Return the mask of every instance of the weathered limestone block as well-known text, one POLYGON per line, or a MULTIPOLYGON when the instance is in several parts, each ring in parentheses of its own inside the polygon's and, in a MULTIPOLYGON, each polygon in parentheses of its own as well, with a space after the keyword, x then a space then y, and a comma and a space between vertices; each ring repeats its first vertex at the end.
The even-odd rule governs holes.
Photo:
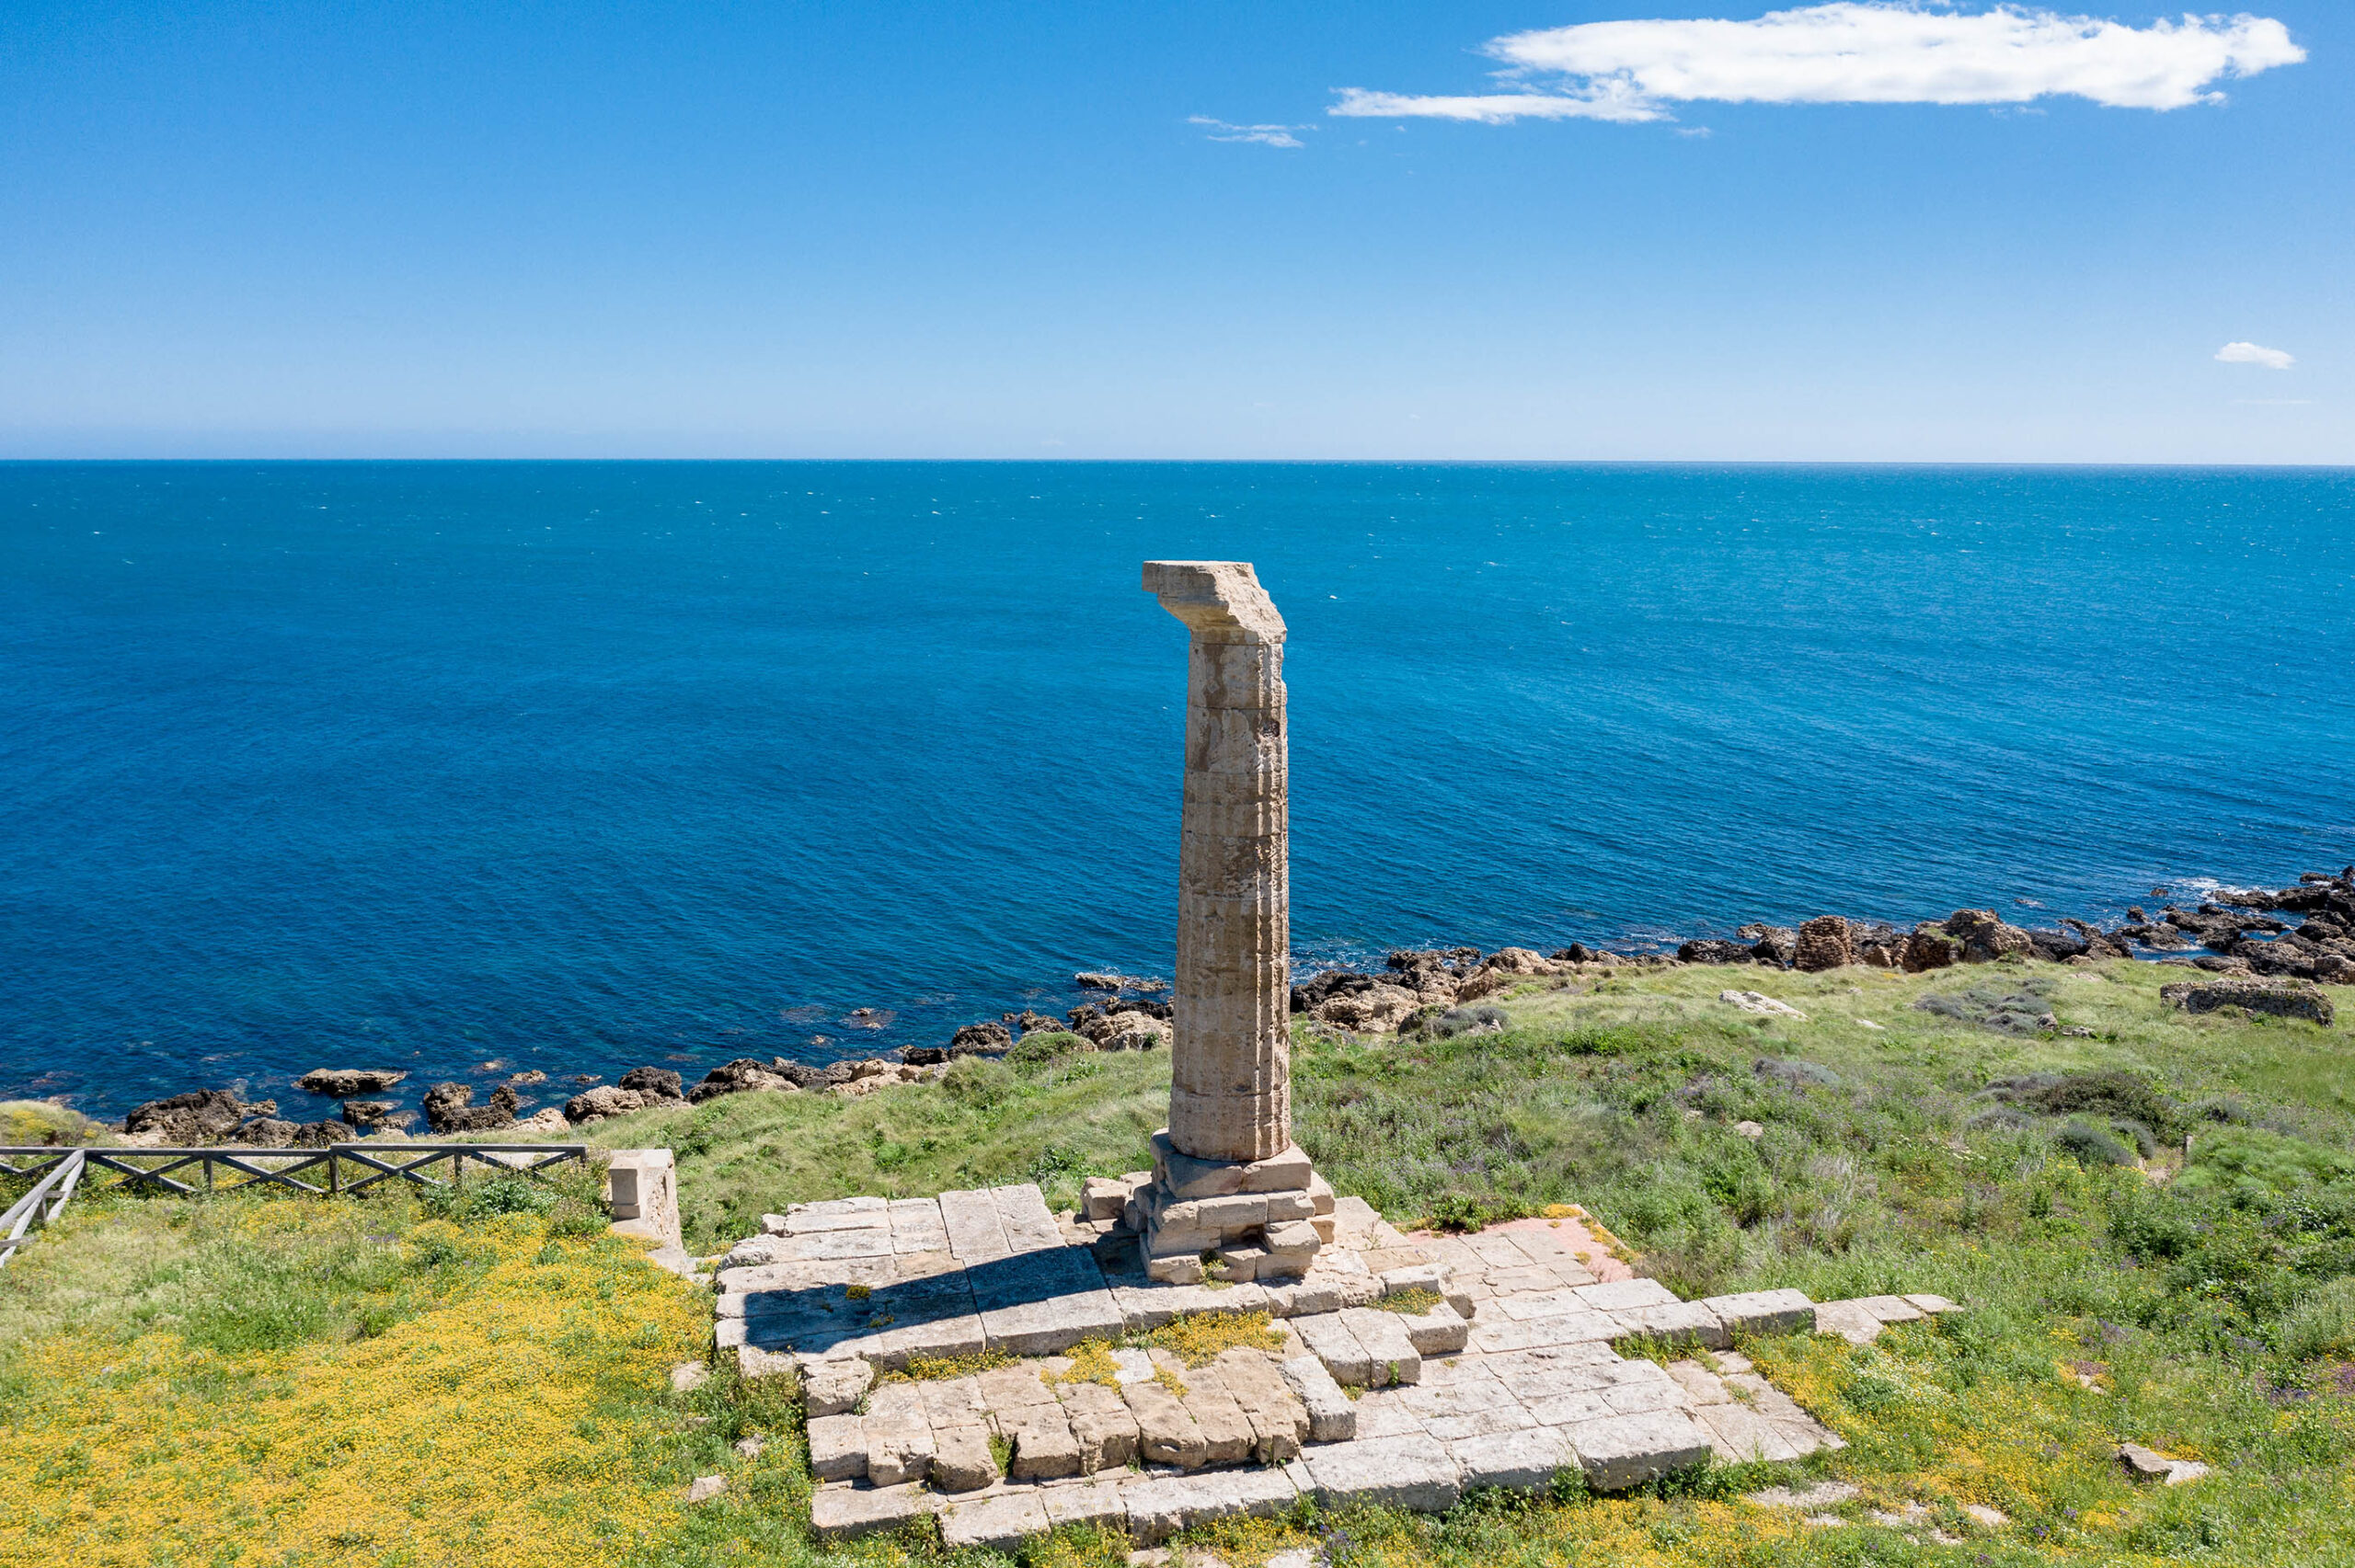
POLYGON ((803 1383, 808 1416, 814 1418, 838 1415, 855 1410, 867 1394, 874 1377, 872 1367, 863 1358, 851 1357, 821 1360, 804 1369, 803 1383))
POLYGON ((1249 1422, 1254 1435, 1252 1456, 1259 1464, 1282 1464, 1297 1457, 1311 1430, 1308 1413, 1285 1379, 1279 1358, 1264 1351, 1235 1347, 1221 1354, 1215 1364, 1221 1379, 1249 1422))
POLYGON ((992 1448, 990 1428, 977 1422, 943 1425, 936 1425, 933 1433, 935 1448, 931 1475, 932 1484, 943 1493, 966 1493, 988 1487, 1000 1479, 996 1459, 992 1448))
POLYGON ((1696 1345, 1714 1349, 1729 1347, 1731 1339, 1723 1323, 1705 1303, 1677 1301, 1668 1304, 1619 1310, 1608 1314, 1621 1326, 1622 1335, 1648 1338, 1672 1345, 1696 1345))
POLYGON ((1373 1386, 1419 1382, 1421 1372, 1421 1356, 1413 1345, 1398 1314, 1376 1308, 1347 1308, 1338 1315, 1371 1360, 1373 1386))
POLYGON ((1683 1412, 1660 1411, 1581 1422, 1568 1430, 1590 1485, 1599 1492, 1621 1491, 1676 1470, 1702 1462, 1712 1455, 1709 1436, 1683 1412))
POLYGON ((1189 1368, 1170 1367, 1184 1382, 1188 1391, 1180 1401, 1201 1434, 1205 1446, 1204 1463, 1213 1466, 1239 1464, 1251 1456, 1256 1437, 1249 1419, 1228 1388, 1216 1365, 1189 1368))
POLYGON ((915 1518, 936 1510, 941 1500, 918 1484, 911 1483, 876 1488, 843 1484, 820 1486, 812 1495, 812 1531, 822 1540, 838 1540, 895 1530, 915 1518))
POLYGON ((1471 1326, 1444 1299, 1419 1314, 1395 1313, 1418 1355, 1429 1357, 1455 1355, 1467 1348, 1471 1326))
POLYGON ((1019 1481, 1045 1480, 1081 1473, 1082 1449, 1060 1405, 1051 1402, 1045 1405, 1029 1407, 1000 1422, 1000 1431, 1012 1441, 1013 1452, 1008 1467, 1009 1478, 1019 1481))
POLYGON ((1443 1512, 1460 1500, 1461 1485, 1454 1460, 1437 1440, 1421 1432, 1384 1438, 1362 1438, 1350 1443, 1313 1448, 1305 1452, 1302 1461, 1320 1504, 1357 1503, 1428 1512, 1443 1512))
POLYGON ((843 1481, 862 1478, 867 1474, 867 1448, 862 1418, 849 1413, 812 1417, 807 1424, 812 1475, 821 1482, 843 1481))
POLYGON ((1803 1293, 1794 1289, 1775 1289, 1706 1298, 1701 1304, 1709 1309, 1730 1333, 1761 1335, 1811 1332, 1815 1322, 1815 1306, 1803 1293))
POLYGON ((867 1414, 861 1419, 867 1444, 866 1471, 870 1482, 880 1488, 925 1480, 934 1452, 931 1428, 917 1384, 886 1384, 869 1395, 867 1414))
POLYGON ((1005 1493, 969 1501, 947 1504, 939 1512, 943 1543, 950 1550, 981 1548, 1010 1553, 1025 1541, 1052 1528, 1040 1493, 1035 1490, 1005 1493))
POLYGON ((1063 1383, 1056 1389, 1079 1454, 1078 1471, 1082 1475, 1124 1467, 1136 1459, 1141 1449, 1138 1423, 1118 1389, 1095 1382, 1063 1383))
POLYGON ((1573 1288, 1572 1294, 1591 1310, 1609 1312, 1679 1304, 1679 1298, 1658 1281, 1645 1278, 1635 1278, 1573 1288))
POLYGON ((1443 1445, 1456 1466, 1463 1488, 1487 1487, 1539 1494, 1549 1489, 1557 1471, 1579 1463, 1574 1449, 1559 1429, 1533 1426, 1520 1429, 1493 1432, 1447 1442, 1443 1445))
POLYGON ((1160 1382, 1149 1379, 1125 1383, 1120 1391, 1138 1426, 1142 1457, 1147 1463, 1169 1465, 1189 1470, 1202 1466, 1208 1449, 1204 1436, 1177 1394, 1160 1382))
POLYGON ((1315 1355, 1291 1357, 1281 1364, 1281 1374, 1300 1402, 1309 1424, 1308 1440, 1316 1443, 1346 1442, 1356 1436, 1355 1406, 1315 1355))
POLYGON ((1300 1494, 1285 1469, 1245 1469, 1172 1477, 1155 1477, 1129 1482, 1122 1490, 1130 1534, 1143 1545, 1157 1544, 1178 1531, 1224 1518, 1239 1516, 1276 1517, 1292 1509, 1300 1494))
POLYGON ((1121 1497, 1125 1473, 1120 1478, 1098 1477, 1043 1488, 1041 1494, 1051 1524, 1058 1528, 1068 1525, 1096 1526, 1118 1528, 1126 1526, 1127 1507, 1121 1497))
POLYGON ((1338 1312, 1292 1318, 1288 1323, 1301 1342, 1327 1369, 1334 1380, 1346 1387, 1367 1387, 1374 1381, 1374 1359, 1353 1333, 1342 1312, 1338 1312))

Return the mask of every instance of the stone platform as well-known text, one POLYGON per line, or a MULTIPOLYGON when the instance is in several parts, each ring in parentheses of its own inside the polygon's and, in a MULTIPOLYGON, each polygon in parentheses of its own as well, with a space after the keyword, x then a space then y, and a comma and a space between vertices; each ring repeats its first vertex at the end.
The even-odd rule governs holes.
POLYGON ((1539 1490, 1570 1469, 1598 1491, 1623 1490, 1702 1459, 1791 1460, 1840 1441, 1732 1351, 1734 1335, 1825 1331, 1856 1340, 1955 1308, 1936 1296, 1881 1297, 1819 1305, 1790 1289, 1683 1301, 1655 1280, 1596 1277, 1603 1260, 1526 1222, 1466 1237, 1405 1237, 1352 1197, 1333 1203, 1333 1239, 1297 1282, 1178 1286, 1146 1280, 1135 1239, 1114 1223, 1051 1215, 1036 1186, 1017 1185, 912 1200, 856 1198, 795 1207, 729 1253, 719 1273, 718 1339, 752 1376, 797 1368, 808 1401, 815 1529, 830 1539, 883 1529, 934 1513, 950 1545, 1006 1545, 1065 1521, 1118 1524, 1146 1543, 1228 1514, 1279 1514, 1301 1497, 1442 1510, 1473 1486, 1539 1490), (1269 1312, 1281 1349, 1229 1349, 1204 1366, 1116 1343, 1189 1314, 1269 1312), (987 1352, 1024 1358, 968 1377, 892 1379, 912 1363, 987 1352), (1618 1347, 1634 1340, 1686 1347, 1674 1362, 1622 1356, 1618 1347))

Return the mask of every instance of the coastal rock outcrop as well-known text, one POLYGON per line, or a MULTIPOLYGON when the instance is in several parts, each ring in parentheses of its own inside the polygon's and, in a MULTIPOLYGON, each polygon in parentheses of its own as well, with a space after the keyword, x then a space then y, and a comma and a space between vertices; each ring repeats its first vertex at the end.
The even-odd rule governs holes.
POLYGON ((1792 964, 1801 971, 1818 972, 1847 967, 1855 961, 1848 920, 1838 916, 1821 916, 1801 923, 1794 936, 1792 964))
POLYGON ((1924 922, 1906 937, 1900 956, 1900 967, 1909 973, 1919 973, 1952 966, 1959 961, 1959 944, 1951 939, 1936 922, 1924 922))
POLYGON ((1794 929, 1754 923, 1737 928, 1736 936, 1751 940, 1752 956, 1757 961, 1785 967, 1793 966, 1797 956, 1798 935, 1794 929))
POLYGON ((1174 1038, 1174 1026, 1167 1021, 1141 1012, 1125 1010, 1108 1017, 1106 1030, 1095 1042, 1100 1050, 1143 1050, 1167 1047, 1174 1038))
POLYGON ((1352 1032, 1373 1033, 1395 1030, 1422 1005, 1418 994, 1395 985, 1377 983, 1362 990, 1334 996, 1313 1010, 1311 1015, 1320 1022, 1352 1032))
POLYGON ((624 1074, 618 1082, 622 1089, 638 1093, 650 1104, 663 1100, 676 1100, 684 1097, 682 1075, 675 1071, 649 1065, 634 1069, 624 1074))
POLYGON ((247 1121, 272 1117, 277 1108, 274 1101, 247 1103, 231 1090, 197 1091, 146 1103, 133 1108, 124 1118, 121 1132, 152 1146, 190 1147, 224 1140, 247 1121))
POLYGON ((474 1106, 472 1086, 457 1082, 443 1082, 430 1089, 423 1098, 423 1109, 431 1130, 438 1134, 488 1131, 511 1127, 514 1122, 519 1100, 512 1088, 502 1084, 493 1090, 488 1104, 474 1106))
POLYGON ((1678 958, 1685 963, 1719 965, 1748 964, 1754 961, 1752 944, 1721 939, 1706 938, 1685 941, 1677 950, 1678 958))
POLYGON ((2038 956, 2035 944, 2026 931, 2005 922, 1991 910, 1961 910, 1952 914, 1945 923, 1946 933, 1960 940, 1962 960, 1971 963, 1989 963, 2006 957, 2030 958, 2038 956))
POLYGON ((570 1125, 579 1126, 614 1116, 628 1114, 644 1108, 649 1103, 643 1094, 614 1085, 597 1085, 570 1099, 564 1107, 564 1114, 570 1125))
POLYGON ((1015 1038, 1005 1024, 992 1021, 968 1024, 956 1031, 948 1047, 951 1058, 971 1055, 999 1055, 1010 1048, 1015 1038))
POLYGON ((798 1093, 799 1085, 771 1064, 753 1059, 737 1059, 711 1070, 687 1094, 686 1099, 699 1104, 720 1096, 760 1090, 798 1093))
POLYGON ((406 1070, 321 1068, 305 1072, 297 1082, 299 1087, 308 1093, 328 1098, 343 1099, 383 1092, 403 1082, 408 1075, 406 1070))

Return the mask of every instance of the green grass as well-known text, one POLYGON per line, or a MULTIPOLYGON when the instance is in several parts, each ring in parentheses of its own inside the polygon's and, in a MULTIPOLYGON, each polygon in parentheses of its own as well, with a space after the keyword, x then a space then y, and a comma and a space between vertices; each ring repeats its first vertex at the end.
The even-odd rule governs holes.
MULTIPOLYGON (((2167 1010, 2156 990, 2181 972, 2126 965, 1970 968, 1919 977, 1695 967, 1507 997, 1505 1033, 1416 1041, 1295 1036, 1295 1130, 1326 1175, 1402 1220, 1528 1213, 1565 1201, 1591 1209, 1683 1293, 1794 1284, 1818 1298, 1927 1288, 1968 1303, 1968 1312, 1855 1350, 1832 1339, 1761 1342, 1751 1352, 1848 1439, 1797 1471, 1862 1486, 1841 1528, 1809 1528, 1728 1501, 1786 1472, 1716 1469, 1627 1499, 1476 1500, 1442 1519, 1371 1512, 1210 1531, 1207 1540, 1239 1568, 1288 1543, 1318 1543, 1334 1563, 1892 1564, 2355 1563, 2355 1029, 2167 1010), (1917 1002, 2030 987, 2073 1035, 2005 1032, 1917 1002), (2127 1486, 2108 1457, 2126 1438, 2217 1465, 2208 1482, 2150 1493, 2127 1486), (1947 1548, 1863 1516, 1918 1500, 1963 1542, 1947 1548), (1808 1013, 1807 1021, 1755 1020, 1716 999, 1726 988, 1760 989, 1808 1013), (1957 1512, 1964 1501, 1996 1505, 2013 1523, 1991 1533, 1957 1512)), ((1033 1180, 1066 1207, 1084 1175, 1140 1169, 1166 1104, 1167 1054, 1060 1051, 1020 1061, 959 1063, 946 1082, 851 1098, 758 1093, 598 1124, 596 1142, 676 1148, 690 1247, 717 1251, 787 1202, 1033 1180)), ((726 1455, 727 1434, 788 1424, 773 1393, 720 1379, 684 1402, 706 1420, 662 1427, 669 1471, 734 1467, 730 1497, 688 1517, 652 1562, 798 1562, 821 1559, 801 1530, 809 1482, 788 1440, 751 1466, 726 1455)), ((204 1248, 156 1237, 149 1204, 132 1225, 75 1229, 58 1252, 85 1251, 23 1304, 0 1276, 0 1348, 14 1313, 91 1322, 141 1310, 208 1333, 188 1304, 204 1248)), ((318 1240, 297 1260, 237 1264, 263 1297, 322 1278, 325 1317, 302 1333, 362 1333, 359 1301, 393 1299, 364 1253, 318 1240)), ((1032 1564, 1120 1563, 1119 1539, 1066 1533, 1031 1547, 1032 1564)), ((919 1541, 861 1546, 859 1561, 937 1557, 919 1541)))

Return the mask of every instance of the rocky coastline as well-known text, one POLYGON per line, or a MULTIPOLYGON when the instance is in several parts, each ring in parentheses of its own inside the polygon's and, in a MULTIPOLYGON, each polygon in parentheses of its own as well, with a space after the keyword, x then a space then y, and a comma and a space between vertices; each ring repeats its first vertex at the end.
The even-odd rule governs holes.
MULTIPOLYGON (((2154 961, 2215 976, 2214 987, 2168 987, 2188 1009, 2234 1003, 2311 1015, 2297 982, 2355 985, 2355 865, 2336 873, 2307 872, 2288 887, 2220 887, 2197 901, 2177 901, 2162 887, 2109 930, 2073 918, 2044 927, 2014 925, 1991 910, 1965 910, 1908 928, 1827 913, 1795 926, 1745 923, 1730 937, 1694 937, 1669 952, 1626 952, 1576 944, 1546 953, 1513 945, 1488 953, 1470 946, 1392 951, 1380 970, 1325 969, 1291 987, 1291 1011, 1327 1028, 1359 1034, 1495 1027, 1478 1008, 1483 1000, 1538 979, 1696 965, 1821 972, 1855 965, 1917 973, 1957 966, 2033 960, 2085 964, 2107 958, 2154 961)), ((545 1072, 517 1072, 477 1103, 475 1085, 452 1081, 429 1087, 417 1112, 382 1096, 408 1076, 391 1070, 321 1068, 290 1086, 318 1102, 337 1102, 335 1115, 304 1121, 282 1116, 276 1100, 246 1101, 235 1089, 201 1089, 134 1107, 113 1135, 126 1146, 303 1148, 362 1138, 557 1136, 609 1117, 758 1090, 855 1096, 943 1076, 956 1059, 1081 1050, 1149 1050, 1167 1046, 1172 1033, 1162 979, 1090 971, 1073 977, 1077 988, 1105 994, 1058 1017, 1027 1009, 963 1025, 945 1043, 821 1066, 778 1058, 730 1059, 689 1086, 674 1070, 640 1065, 609 1084, 583 1073, 567 1101, 524 1116, 518 1090, 546 1083, 545 1072)))

